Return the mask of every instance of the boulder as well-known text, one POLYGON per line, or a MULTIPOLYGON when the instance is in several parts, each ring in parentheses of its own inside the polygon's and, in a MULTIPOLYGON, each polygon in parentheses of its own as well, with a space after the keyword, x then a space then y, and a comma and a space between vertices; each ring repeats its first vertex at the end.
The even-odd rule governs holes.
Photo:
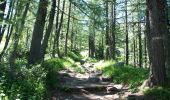
POLYGON ((82 65, 87 62, 85 59, 81 59, 80 62, 81 66, 82 65))

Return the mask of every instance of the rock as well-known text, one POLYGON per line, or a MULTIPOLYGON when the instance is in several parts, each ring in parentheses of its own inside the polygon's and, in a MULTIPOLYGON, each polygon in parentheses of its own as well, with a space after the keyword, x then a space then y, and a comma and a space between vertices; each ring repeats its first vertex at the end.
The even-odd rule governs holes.
MULTIPOLYGON (((136 95, 131 94, 130 96, 129 94, 127 100, 144 100, 144 96, 136 95)), ((148 100, 150 100, 149 98, 148 100)))
POLYGON ((115 93, 120 91, 115 87, 107 87, 107 93, 115 93))
POLYGON ((90 82, 95 83, 100 82, 100 78, 96 77, 92 77, 87 80, 90 82))
POLYGON ((81 66, 82 65, 87 62, 85 59, 81 59, 80 62, 81 66))
POLYGON ((112 82, 112 79, 108 77, 101 77, 102 82, 112 82))
POLYGON ((56 97, 52 97, 51 100, 57 100, 56 97))

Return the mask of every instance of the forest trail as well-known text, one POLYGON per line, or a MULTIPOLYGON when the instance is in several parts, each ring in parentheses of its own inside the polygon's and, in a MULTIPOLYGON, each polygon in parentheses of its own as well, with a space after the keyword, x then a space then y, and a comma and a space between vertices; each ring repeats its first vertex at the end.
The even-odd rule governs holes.
POLYGON ((81 74, 73 71, 68 70, 64 70, 59 72, 59 80, 60 84, 57 90, 53 90, 52 95, 52 100, 123 100, 128 97, 132 93, 129 91, 127 86, 124 86, 120 84, 113 84, 109 78, 105 77, 102 76, 102 72, 101 71, 97 71, 95 67, 95 63, 86 62, 86 63, 81 66, 85 69, 85 73, 81 74))

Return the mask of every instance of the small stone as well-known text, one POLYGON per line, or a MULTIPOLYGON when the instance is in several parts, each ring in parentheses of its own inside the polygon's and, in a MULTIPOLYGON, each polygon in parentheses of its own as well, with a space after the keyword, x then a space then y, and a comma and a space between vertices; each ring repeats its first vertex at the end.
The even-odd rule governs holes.
POLYGON ((118 89, 115 87, 107 87, 107 93, 113 93, 118 92, 118 89))
POLYGON ((57 100, 56 97, 52 97, 52 100, 57 100))
POLYGON ((100 82, 100 78, 96 77, 92 77, 88 79, 90 83, 91 82, 95 82, 93 83, 100 82))
POLYGON ((104 82, 111 82, 113 80, 111 78, 107 77, 101 77, 101 80, 104 82))
POLYGON ((81 66, 82 65, 87 62, 85 61, 87 60, 82 59, 80 61, 81 66))

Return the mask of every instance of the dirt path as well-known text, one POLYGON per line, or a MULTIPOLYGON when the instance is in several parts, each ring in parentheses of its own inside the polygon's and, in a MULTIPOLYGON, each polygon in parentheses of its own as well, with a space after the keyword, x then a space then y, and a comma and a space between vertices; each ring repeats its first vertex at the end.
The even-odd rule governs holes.
POLYGON ((81 66, 85 69, 85 73, 82 74, 73 72, 74 71, 64 70, 59 72, 59 80, 60 84, 57 90, 53 90, 52 95, 52 100, 123 100, 130 94, 132 93, 128 92, 128 88, 123 86, 120 84, 113 84, 109 78, 106 78, 102 77, 102 72, 96 70, 95 65, 96 64, 90 63, 85 63, 85 64, 81 66))

